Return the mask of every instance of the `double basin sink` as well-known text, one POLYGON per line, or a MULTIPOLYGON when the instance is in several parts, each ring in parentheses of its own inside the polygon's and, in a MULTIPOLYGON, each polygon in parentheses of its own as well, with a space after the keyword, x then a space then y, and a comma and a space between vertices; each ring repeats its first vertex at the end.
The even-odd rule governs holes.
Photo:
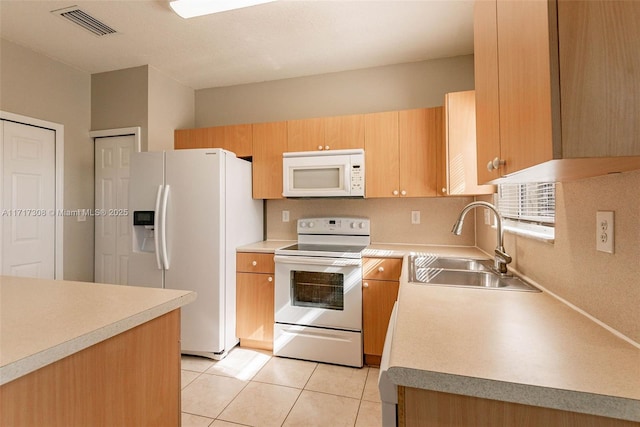
POLYGON ((438 285, 503 290, 511 290, 535 292, 540 292, 539 290, 516 276, 503 276, 493 270, 493 260, 479 260, 460 258, 448 258, 429 255, 410 255, 408 259, 409 275, 408 281, 412 283, 431 285, 438 285))

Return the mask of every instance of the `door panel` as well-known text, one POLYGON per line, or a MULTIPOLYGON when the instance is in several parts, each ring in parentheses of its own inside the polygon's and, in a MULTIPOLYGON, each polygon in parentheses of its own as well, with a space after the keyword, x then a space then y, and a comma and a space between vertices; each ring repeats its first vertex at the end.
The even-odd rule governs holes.
POLYGON ((101 283, 128 284, 127 275, 127 267, 131 244, 131 230, 128 212, 128 207, 130 163, 131 154, 135 149, 135 135, 130 135, 96 138, 95 143, 95 212, 101 214, 95 216, 95 266, 94 281, 101 283))
POLYGON ((55 159, 55 131, 8 121, 2 121, 2 252, 2 274, 53 279, 55 275, 55 198, 56 194, 55 159))

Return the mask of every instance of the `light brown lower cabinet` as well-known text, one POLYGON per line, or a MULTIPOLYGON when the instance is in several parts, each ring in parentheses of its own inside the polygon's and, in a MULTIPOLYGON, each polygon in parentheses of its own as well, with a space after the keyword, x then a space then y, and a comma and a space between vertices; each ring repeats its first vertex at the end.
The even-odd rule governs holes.
POLYGON ((272 254, 250 253, 237 253, 236 291, 236 333, 240 341, 240 346, 269 350, 273 350, 274 304, 274 273, 275 267, 272 254))
POLYGON ((363 263, 363 340, 365 364, 373 366, 379 366, 387 330, 392 310, 398 295, 399 285, 399 278, 403 259, 387 258, 364 258, 363 263))
POLYGON ((501 427, 535 427, 548 426, 577 427, 638 427, 640 423, 580 413, 480 398, 406 387, 398 387, 398 425, 409 427, 443 427, 466 426, 501 427))
POLYGON ((0 426, 31 426, 65 427, 72 426, 180 426, 181 413, 180 364, 180 309, 166 314, 69 356, 1 386, 0 391, 0 426))

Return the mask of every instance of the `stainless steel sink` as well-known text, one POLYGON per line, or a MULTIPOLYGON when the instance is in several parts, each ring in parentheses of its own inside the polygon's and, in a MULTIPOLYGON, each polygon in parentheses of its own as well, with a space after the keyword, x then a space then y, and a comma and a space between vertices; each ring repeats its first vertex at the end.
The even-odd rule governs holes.
POLYGON ((464 287, 469 287, 481 289, 515 290, 522 291, 541 292, 536 288, 516 276, 502 276, 491 270, 492 261, 433 257, 427 256, 409 256, 409 282, 419 284, 464 287))
POLYGON ((490 271, 492 266, 492 261, 488 260, 478 260, 462 258, 443 258, 431 256, 411 256, 410 260, 416 268, 430 268, 450 270, 459 270, 482 271, 490 271))

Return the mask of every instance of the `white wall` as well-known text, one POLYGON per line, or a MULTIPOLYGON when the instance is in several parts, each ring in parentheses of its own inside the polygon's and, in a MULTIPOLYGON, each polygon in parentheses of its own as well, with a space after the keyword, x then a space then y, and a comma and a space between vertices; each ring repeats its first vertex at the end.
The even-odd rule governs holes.
POLYGON ((457 57, 388 66, 275 81, 227 87, 204 89, 196 91, 196 127, 206 127, 219 125, 276 121, 294 119, 386 111, 437 106, 443 105, 444 93, 474 89, 473 55, 457 57))
POLYGON ((153 67, 148 66, 148 151, 172 150, 174 146, 174 129, 194 128, 195 106, 195 91, 166 76, 153 67))
MULTIPOLYGON (((91 76, 8 41, 0 39, 0 110, 57 123, 64 125, 65 139, 64 166, 64 210, 89 209, 93 207, 93 144, 88 135, 91 118, 91 76)), ((93 220, 88 217, 86 222, 77 222, 76 217, 67 217, 64 222, 64 279, 88 281, 93 280, 93 220)))
POLYGON ((164 75, 156 69, 147 65, 138 67, 93 74, 92 78, 91 116, 92 130, 98 130, 139 126, 142 132, 141 143, 143 151, 173 150, 174 129, 194 127, 195 100, 195 91, 164 75))

